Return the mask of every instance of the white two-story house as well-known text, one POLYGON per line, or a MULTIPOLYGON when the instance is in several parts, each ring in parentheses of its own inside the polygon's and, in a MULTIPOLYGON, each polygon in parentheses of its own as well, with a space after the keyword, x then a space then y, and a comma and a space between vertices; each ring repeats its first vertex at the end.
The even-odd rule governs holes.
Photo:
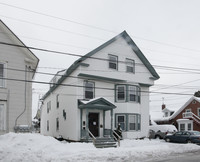
POLYGON ((65 71, 58 72, 50 83, 50 89, 42 98, 43 102, 41 112, 41 134, 57 137, 59 135, 66 139, 78 141, 87 136, 89 131, 96 137, 101 137, 112 134, 112 131, 120 124, 123 131, 123 138, 138 138, 147 136, 149 123, 149 87, 153 85, 155 80, 159 79, 159 76, 146 58, 127 33, 126 30, 87 54, 76 61, 65 71))
POLYGON ((0 20, 0 134, 17 131, 17 128, 21 125, 26 126, 30 128, 32 124, 32 84, 31 82, 34 76, 39 60, 29 49, 25 48, 25 46, 19 38, 0 20))

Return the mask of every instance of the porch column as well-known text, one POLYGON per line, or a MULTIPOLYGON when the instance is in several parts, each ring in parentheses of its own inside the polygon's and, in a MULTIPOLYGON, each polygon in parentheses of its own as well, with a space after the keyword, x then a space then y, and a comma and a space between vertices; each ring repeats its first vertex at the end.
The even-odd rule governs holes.
POLYGON ((103 110, 103 135, 105 135, 105 131, 104 133, 105 129, 105 110, 103 110))
POLYGON ((88 127, 88 108, 86 108, 86 138, 88 139, 89 138, 88 127))
POLYGON ((112 137, 113 124, 113 109, 111 109, 111 135, 112 137))

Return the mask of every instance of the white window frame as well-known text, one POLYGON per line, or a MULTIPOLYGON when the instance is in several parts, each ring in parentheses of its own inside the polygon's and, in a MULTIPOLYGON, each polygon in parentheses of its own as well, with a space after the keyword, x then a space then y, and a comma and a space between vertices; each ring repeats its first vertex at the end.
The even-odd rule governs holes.
POLYGON ((0 102, 0 131, 5 131, 6 129, 6 122, 7 118, 6 113, 6 106, 5 102, 0 102))
MULTIPOLYGON (((124 118, 124 123, 123 121, 124 125, 124 129, 123 130, 121 126, 122 131, 126 131, 126 115, 121 114, 117 114, 119 115, 116 115, 116 127, 117 127, 119 123, 118 118, 119 116, 123 116, 124 118)), ((119 122, 121 123, 123 122, 119 122)), ((122 124, 120 124, 120 125, 121 125, 122 124)))
MULTIPOLYGON (((6 74, 7 70, 6 72, 7 65, 6 67, 7 64, 3 62, 0 62, 1 65, 2 63, 3 67, 3 78, 6 78, 6 74)), ((6 86, 6 80, 1 78, 0 77, 0 82, 3 84, 0 84, 0 88, 5 88, 6 86)))
POLYGON ((118 70, 118 56, 110 54, 108 56, 109 60, 108 58, 109 62, 108 60, 108 65, 109 69, 118 70), (113 68, 109 65, 111 64, 115 64, 116 66, 116 68, 113 68), (111 57, 113 58, 115 59, 111 59, 111 57))
POLYGON ((198 108, 197 111, 197 115, 200 116, 200 108, 198 108))
POLYGON ((185 112, 189 113, 187 112, 192 112, 190 107, 189 109, 185 109, 185 112))
POLYGON ((131 73, 135 73, 135 61, 131 59, 126 58, 126 72, 131 73), (131 71, 127 70, 129 69, 133 69, 131 71))
POLYGON ((129 123, 128 122, 129 126, 128 124, 128 130, 131 131, 137 131, 137 115, 128 115, 129 121, 128 119, 129 123), (135 124, 135 129, 131 129, 130 126, 131 123, 135 124), (134 122, 131 122, 131 117, 134 117, 134 122))
POLYGON ((47 130, 49 133, 49 120, 47 120, 47 130))
POLYGON ((125 102, 126 100, 126 85, 117 85, 116 88, 116 101, 119 102, 125 102), (124 89, 124 99, 122 100, 121 98, 119 101, 119 97, 118 92, 119 92, 118 87, 123 87, 124 89))
POLYGON ((47 113, 49 113, 51 109, 51 101, 48 101, 47 104, 47 113))
POLYGON ((84 99, 93 99, 95 96, 95 83, 90 81, 85 81, 84 84, 84 99), (86 92, 92 92, 93 93, 92 98, 87 97, 86 92), (87 85, 88 83, 93 85, 91 86, 93 87, 88 87, 90 88, 93 90, 88 90, 87 87, 88 89, 87 85))
POLYGON ((137 102, 137 87, 135 86, 130 86, 132 85, 128 86, 128 101, 133 102, 137 102), (135 100, 131 100, 131 96, 130 98, 131 93, 133 95, 135 95, 135 100), (132 91, 131 88, 131 87, 133 87, 132 91))
POLYGON ((59 122, 59 118, 57 116, 56 121, 56 131, 59 131, 60 123, 59 122))
POLYGON ((185 131, 186 129, 186 123, 180 123, 179 126, 180 131, 185 131), (181 125, 184 125, 184 130, 181 130, 181 125))

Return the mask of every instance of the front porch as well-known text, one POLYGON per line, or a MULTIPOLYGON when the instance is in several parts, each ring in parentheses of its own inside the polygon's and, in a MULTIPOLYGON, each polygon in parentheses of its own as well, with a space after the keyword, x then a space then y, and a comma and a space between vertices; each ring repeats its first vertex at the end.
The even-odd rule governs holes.
POLYGON ((87 101, 85 100, 78 100, 78 107, 80 110, 80 131, 81 129, 80 138, 82 139, 89 140, 93 135, 96 139, 96 137, 112 137, 113 125, 114 120, 113 119, 113 109, 117 107, 109 101, 102 97, 98 98, 95 98, 87 101), (107 112, 110 111, 110 113, 107 112))

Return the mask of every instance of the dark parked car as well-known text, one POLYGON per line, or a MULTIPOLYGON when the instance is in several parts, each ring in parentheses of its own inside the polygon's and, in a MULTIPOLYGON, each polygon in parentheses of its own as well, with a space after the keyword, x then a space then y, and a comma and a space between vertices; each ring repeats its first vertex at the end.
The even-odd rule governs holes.
POLYGON ((164 138, 166 142, 171 142, 186 143, 196 143, 200 144, 200 132, 196 131, 181 131, 177 132, 171 135, 166 135, 164 138))

